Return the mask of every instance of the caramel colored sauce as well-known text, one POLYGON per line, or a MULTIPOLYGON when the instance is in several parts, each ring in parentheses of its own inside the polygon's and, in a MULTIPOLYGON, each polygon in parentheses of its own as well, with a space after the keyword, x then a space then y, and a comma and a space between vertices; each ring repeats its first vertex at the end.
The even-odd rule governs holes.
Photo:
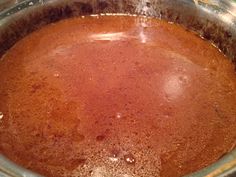
POLYGON ((233 64, 208 42, 189 32, 179 26, 155 19, 129 16, 98 16, 67 19, 47 26, 29 35, 14 45, 2 58, 0 62, 0 152, 15 162, 46 176, 63 177, 63 176, 98 177, 169 177, 180 176, 193 172, 213 163, 223 155, 234 147, 236 138, 236 77, 233 64))

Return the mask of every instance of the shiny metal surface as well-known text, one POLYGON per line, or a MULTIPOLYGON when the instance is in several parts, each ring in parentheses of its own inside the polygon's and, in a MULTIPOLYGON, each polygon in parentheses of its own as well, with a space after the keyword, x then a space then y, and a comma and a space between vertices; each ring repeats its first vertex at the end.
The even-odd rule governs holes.
MULTIPOLYGON (((147 0, 119 0, 115 1, 109 0, 106 1, 108 8, 99 8, 99 3, 105 0, 19 0, 1 0, 0 5, 0 54, 2 54, 18 40, 29 33, 36 29, 34 26, 40 27, 46 24, 60 19, 84 14, 99 13, 134 13, 162 18, 169 21, 178 23, 191 30, 196 32, 202 37, 209 40, 234 62, 236 61, 236 45, 234 45, 236 41, 236 3, 232 0, 147 0), (36 15, 31 17, 40 20, 46 20, 42 24, 38 21, 33 22, 32 28, 28 27, 31 25, 32 19, 27 19, 24 26, 21 25, 18 29, 14 28, 18 25, 19 20, 26 19, 29 14, 34 14, 40 12, 48 12, 48 14, 40 15, 36 15), (73 2, 81 2, 81 5, 77 10, 74 5, 73 2), (12 41, 8 41, 10 35, 15 35, 12 41), (6 33, 10 28, 14 33, 6 33), (58 9, 59 6, 61 10, 51 10, 54 9, 58 9), (128 9, 126 3, 130 5, 128 9), (65 9, 66 5, 68 9, 65 9), (27 28, 27 30, 22 29, 27 28)), ((208 167, 187 176, 190 177, 200 177, 204 176, 209 177, 222 177, 227 176, 232 177, 236 176, 236 150, 232 147, 233 152, 230 152, 221 159, 208 167)), ((2 155, 0 155, 0 176, 7 177, 40 177, 40 176, 14 164, 8 160, 2 155)))

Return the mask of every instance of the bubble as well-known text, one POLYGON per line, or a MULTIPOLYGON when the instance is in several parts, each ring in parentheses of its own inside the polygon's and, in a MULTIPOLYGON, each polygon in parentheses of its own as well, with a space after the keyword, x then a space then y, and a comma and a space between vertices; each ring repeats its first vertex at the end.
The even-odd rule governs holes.
POLYGON ((133 164, 131 165, 135 164, 136 160, 134 156, 130 153, 125 155, 124 154, 124 159, 127 164, 133 164))
POLYGON ((120 153, 119 150, 115 149, 114 148, 111 152, 111 157, 118 157, 119 153, 120 153))
POLYGON ((122 116, 122 114, 121 113, 117 113, 116 116, 116 118, 120 119, 122 116))
POLYGON ((165 118, 169 118, 169 115, 167 114, 165 114, 165 118))
POLYGON ((105 136, 103 135, 98 135, 96 138, 97 141, 103 141, 105 138, 105 136))
POLYGON ((119 155, 119 151, 117 149, 113 149, 111 152, 111 154, 109 158, 109 160, 113 162, 117 162, 119 160, 118 155, 119 155))
POLYGON ((58 78, 60 76, 59 73, 54 73, 54 77, 58 78))
POLYGON ((119 159, 116 157, 109 157, 109 160, 113 162, 117 162, 119 159))
POLYGON ((188 79, 188 77, 186 76, 180 76, 179 79, 181 83, 187 83, 188 79))

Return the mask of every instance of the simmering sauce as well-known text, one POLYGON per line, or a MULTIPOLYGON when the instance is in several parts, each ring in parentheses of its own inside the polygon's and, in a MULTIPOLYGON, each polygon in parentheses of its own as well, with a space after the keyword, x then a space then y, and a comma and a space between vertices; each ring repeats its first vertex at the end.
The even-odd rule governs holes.
POLYGON ((155 19, 130 16, 89 16, 64 20, 47 26, 29 35, 17 43, 1 58, 0 66, 0 152, 15 162, 46 176, 61 177, 65 176, 96 177, 167 177, 181 176, 198 170, 214 162, 234 147, 236 138, 236 77, 233 64, 215 48, 211 44, 179 26, 155 19))

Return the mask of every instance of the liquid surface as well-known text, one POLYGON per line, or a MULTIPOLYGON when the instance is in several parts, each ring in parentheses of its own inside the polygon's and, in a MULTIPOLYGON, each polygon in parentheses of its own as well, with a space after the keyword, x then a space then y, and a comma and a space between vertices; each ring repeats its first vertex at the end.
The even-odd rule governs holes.
POLYGON ((141 17, 115 16, 102 16, 70 19, 51 24, 27 36, 10 49, 0 62, 0 151, 12 160, 25 167, 47 176, 130 177, 168 177, 181 176, 200 169, 214 162, 234 147, 236 138, 236 77, 233 64, 216 49, 207 42, 178 26, 163 21, 141 17))

